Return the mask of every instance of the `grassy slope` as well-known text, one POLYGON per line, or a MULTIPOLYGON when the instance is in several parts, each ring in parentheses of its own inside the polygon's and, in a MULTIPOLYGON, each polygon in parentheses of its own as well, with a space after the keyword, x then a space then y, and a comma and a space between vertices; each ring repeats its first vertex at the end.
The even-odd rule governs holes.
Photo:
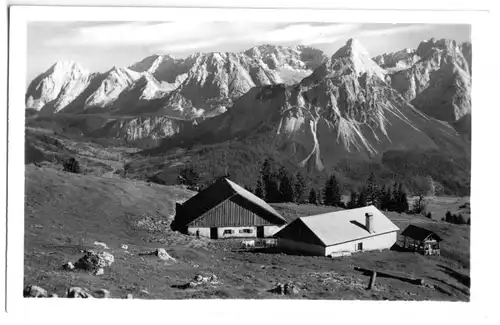
MULTIPOLYGON (((94 290, 101 288, 109 289, 114 297, 122 297, 127 293, 146 298, 277 298, 266 291, 277 281, 295 281, 301 289, 300 298, 323 299, 407 299, 468 300, 468 287, 463 284, 468 275, 468 256, 469 228, 420 219, 445 237, 444 251, 454 248, 464 254, 459 254, 428 258, 416 254, 391 251, 358 254, 350 258, 335 260, 324 257, 312 257, 239 251, 239 241, 219 241, 199 240, 173 232, 166 228, 160 232, 152 233, 134 226, 134 221, 140 220, 144 213, 168 222, 173 214, 174 201, 188 197, 193 193, 178 188, 116 178, 103 178, 90 175, 74 175, 51 169, 27 165, 26 172, 25 227, 25 284, 36 284, 60 295, 70 286, 82 286, 94 290), (62 271, 59 266, 68 261, 75 261, 81 256, 80 249, 94 247, 94 241, 106 242, 116 261, 100 278, 81 272, 62 271), (398 272, 412 273, 440 286, 441 290, 432 290, 389 279, 379 278, 377 290, 370 292, 363 289, 369 278, 353 270, 352 265, 381 267, 398 272), (223 283, 217 287, 192 290, 181 290, 171 286, 185 283, 199 273, 204 274, 215 273, 223 283), (179 261, 175 264, 167 265, 153 257, 139 257, 136 252, 163 247, 179 261), (128 253, 119 247, 123 244, 129 245, 128 253), (141 289, 149 290, 149 295, 139 293, 141 289)), ((277 204, 277 208, 288 218, 329 211, 329 208, 304 205, 277 204)), ((406 215, 388 214, 399 226, 406 224, 409 219, 406 215)))

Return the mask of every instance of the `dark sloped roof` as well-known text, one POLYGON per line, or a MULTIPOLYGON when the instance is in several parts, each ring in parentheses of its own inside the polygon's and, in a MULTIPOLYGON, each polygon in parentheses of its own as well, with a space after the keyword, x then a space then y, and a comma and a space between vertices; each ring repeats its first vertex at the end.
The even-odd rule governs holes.
POLYGON ((417 240, 422 241, 424 240, 431 235, 438 241, 442 241, 442 239, 435 233, 427 229, 423 228, 414 225, 410 225, 400 234, 403 236, 411 238, 417 240))
POLYGON ((200 192, 182 204, 182 216, 181 220, 177 220, 178 224, 186 225, 193 221, 222 202, 236 195, 237 195, 261 209, 272 215, 276 219, 277 223, 286 223, 286 221, 279 213, 263 200, 253 194, 237 184, 225 178, 221 178, 213 184, 200 192))

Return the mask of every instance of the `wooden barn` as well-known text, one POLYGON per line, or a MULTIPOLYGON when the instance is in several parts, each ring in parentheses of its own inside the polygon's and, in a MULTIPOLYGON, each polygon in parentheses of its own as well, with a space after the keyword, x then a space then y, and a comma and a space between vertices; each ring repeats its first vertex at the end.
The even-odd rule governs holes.
POLYGON ((414 225, 409 225, 401 234, 404 238, 404 246, 405 248, 413 251, 418 252, 424 255, 440 255, 440 248, 439 244, 442 240, 438 235, 431 231, 414 225))
POLYGON ((172 225, 172 229, 185 233, 207 237, 212 239, 240 237, 252 237, 261 238, 270 237, 286 223, 282 216, 264 201, 237 184, 225 178, 222 178, 182 204, 176 204, 176 215, 172 225))
POLYGON ((391 248, 397 240, 397 232, 399 228, 374 206, 333 212, 317 215, 298 218, 275 234, 278 242, 278 247, 284 251, 302 254, 328 256, 332 255, 339 256, 356 252, 370 250, 378 250, 391 248))

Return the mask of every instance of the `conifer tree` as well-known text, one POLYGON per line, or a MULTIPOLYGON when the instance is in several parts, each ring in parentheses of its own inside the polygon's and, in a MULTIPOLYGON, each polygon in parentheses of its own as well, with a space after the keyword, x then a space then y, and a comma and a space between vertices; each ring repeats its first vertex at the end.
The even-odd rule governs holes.
POLYGON ((279 192, 277 175, 274 174, 272 170, 272 162, 270 159, 266 158, 262 166, 261 171, 261 177, 263 188, 263 194, 266 201, 271 202, 279 202, 279 192))
POLYGON ((265 197, 267 202, 280 202, 280 196, 278 178, 276 174, 272 173, 269 178, 268 178, 264 184, 265 193, 265 197))
POLYGON ((255 192, 254 194, 258 197, 262 199, 265 199, 265 195, 263 185, 262 180, 259 178, 256 185, 255 192))
POLYGON ((320 205, 325 203, 322 200, 321 190, 317 189, 318 190, 315 190, 317 197, 317 204, 320 205))
POLYGON ((387 210, 388 204, 390 200, 390 194, 388 197, 388 189, 387 189, 385 184, 380 188, 379 195, 379 208, 384 211, 385 210, 387 210))
POLYGON ((306 189, 307 185, 307 182, 304 177, 300 171, 298 171, 295 176, 294 191, 295 196, 294 201, 299 204, 303 202, 306 189))
POLYGON ((379 196, 377 185, 375 179, 374 173, 372 172, 371 171, 367 181, 366 198, 368 206, 369 205, 373 205, 379 207, 379 201, 378 194, 379 196))
POLYGON ((350 209, 356 208, 358 203, 357 204, 358 198, 358 193, 354 191, 351 191, 350 196, 349 203, 348 201, 347 208, 350 209))
POLYGON ((367 206, 366 195, 366 188, 362 188, 359 193, 357 200, 357 207, 363 207, 367 206))
POLYGON ((327 180, 323 193, 323 202, 325 205, 334 206, 341 206, 342 203, 341 198, 340 186, 339 185, 334 174, 332 174, 327 180))
POLYGON ((309 194, 308 200, 310 204, 318 204, 317 198, 317 194, 314 188, 311 188, 309 194))
POLYGON ((407 212, 409 209, 408 201, 407 199, 407 195, 403 188, 402 184, 399 184, 398 188, 396 204, 396 211, 400 213, 407 212))
POLYGON ((291 177, 289 174, 286 170, 284 166, 281 166, 278 173, 279 183, 279 201, 284 202, 294 202, 295 195, 294 194, 294 189, 292 184, 291 177))

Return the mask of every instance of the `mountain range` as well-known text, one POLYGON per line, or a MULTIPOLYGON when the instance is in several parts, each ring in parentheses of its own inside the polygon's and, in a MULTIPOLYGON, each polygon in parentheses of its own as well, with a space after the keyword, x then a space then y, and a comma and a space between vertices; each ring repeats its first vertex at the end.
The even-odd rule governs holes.
POLYGON ((197 145, 204 146, 227 142, 266 146, 268 150, 293 160, 296 165, 319 171, 330 170, 346 160, 383 161, 393 152, 422 152, 461 153, 470 151, 471 91, 472 68, 470 43, 432 39, 421 42, 416 49, 405 49, 372 57, 358 40, 351 39, 329 58, 320 50, 303 46, 288 47, 267 45, 257 46, 240 53, 197 53, 182 59, 160 54, 150 56, 125 68, 114 67, 105 73, 90 73, 74 62, 58 62, 30 83, 26 96, 26 107, 47 119, 62 120, 62 116, 79 116, 79 123, 71 122, 72 127, 79 127, 82 133, 90 136, 132 140, 148 138, 163 139, 159 147, 147 151, 149 155, 162 155, 178 147, 190 150, 197 145), (88 126, 88 116, 100 116, 99 123, 88 126))

